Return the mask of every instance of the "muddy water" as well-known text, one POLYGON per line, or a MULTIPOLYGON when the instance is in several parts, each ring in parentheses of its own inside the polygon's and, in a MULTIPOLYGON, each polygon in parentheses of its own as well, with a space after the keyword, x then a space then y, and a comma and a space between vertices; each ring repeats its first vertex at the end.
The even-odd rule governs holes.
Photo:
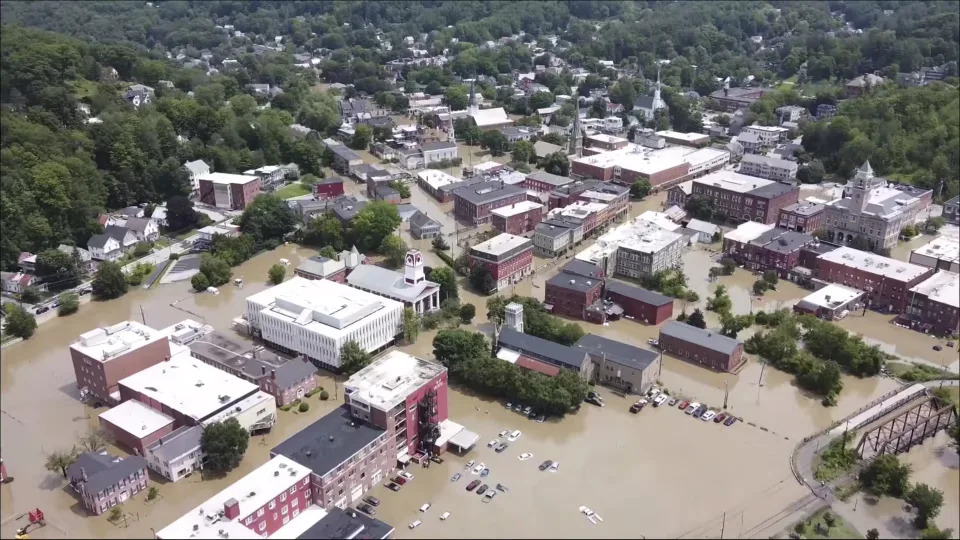
MULTIPOLYGON (((723 406, 725 384, 729 391, 727 409, 755 424, 727 428, 699 422, 671 409, 647 409, 637 417, 625 412, 631 401, 607 394, 607 408, 589 407, 559 422, 536 424, 504 410, 498 404, 452 389, 450 395, 451 417, 481 435, 480 446, 463 458, 452 457, 445 465, 415 472, 417 479, 399 494, 375 492, 384 501, 379 514, 398 527, 398 536, 659 536, 716 537, 723 512, 727 510, 727 532, 742 534, 805 494, 790 475, 787 458, 798 439, 826 425, 894 386, 889 380, 846 378, 839 405, 827 410, 792 386, 790 376, 766 368, 759 386, 761 365, 751 360, 739 375, 718 374, 666 357, 660 378, 668 388, 716 407, 723 406), (504 484, 511 489, 488 505, 463 489, 469 477, 451 485, 448 479, 468 458, 486 462, 493 471, 487 482, 504 484), (523 437, 500 455, 486 448, 485 442, 507 427, 523 430, 523 437), (576 510, 581 504, 591 507, 606 520, 594 527, 576 510), (544 458, 561 461, 559 473, 539 472, 536 467, 544 458), (421 516, 426 518, 422 527, 409 532, 404 525, 421 516), (415 509, 428 500, 435 506, 424 516, 415 509), (520 463, 517 454, 534 452, 534 459, 520 463), (453 514, 445 523, 436 518, 445 510, 453 514)), ((272 434, 254 439, 239 470, 222 479, 189 479, 173 484, 155 481, 163 498, 148 505, 139 497, 123 506, 131 516, 125 528, 109 524, 104 517, 87 516, 59 475, 43 470, 44 456, 50 451, 69 448, 102 411, 85 408, 78 400, 67 346, 83 331, 143 315, 150 326, 162 327, 188 317, 202 320, 225 332, 243 309, 246 296, 264 289, 267 269, 281 258, 290 259, 289 271, 315 251, 288 245, 258 256, 235 269, 234 275, 245 279, 244 289, 222 286, 220 295, 193 294, 186 283, 160 285, 150 290, 135 289, 119 300, 84 304, 77 315, 44 323, 33 338, 3 351, 0 382, 2 457, 15 482, 0 487, 0 535, 7 537, 24 521, 6 520, 37 506, 44 509, 50 525, 31 534, 35 537, 146 537, 264 462, 269 449, 330 410, 336 402, 315 402, 307 414, 283 413, 272 434)), ((640 345, 658 329, 629 321, 620 321, 604 327, 580 322, 589 331, 640 345)), ((705 299, 717 283, 705 283, 705 263, 711 254, 698 249, 684 256, 691 286, 705 299)), ((537 274, 508 291, 543 299, 543 284, 557 269, 551 261, 536 258, 537 274)), ((736 312, 750 311, 749 287, 755 278, 747 272, 740 272, 721 281, 730 289, 736 312)), ((780 290, 752 303, 753 309, 794 299, 800 292, 783 283, 780 290)), ((490 331, 484 317, 486 300, 462 289, 462 299, 479 307, 474 327, 490 331)), ((425 332, 408 350, 432 358, 432 332, 425 332)), ((633 205, 631 215, 660 206, 662 195, 633 205)), ((431 265, 441 264, 425 241, 418 241, 431 265)), ((334 380, 325 376, 323 386, 335 389, 334 380)), ((932 463, 932 458, 919 457, 920 463, 932 463)))

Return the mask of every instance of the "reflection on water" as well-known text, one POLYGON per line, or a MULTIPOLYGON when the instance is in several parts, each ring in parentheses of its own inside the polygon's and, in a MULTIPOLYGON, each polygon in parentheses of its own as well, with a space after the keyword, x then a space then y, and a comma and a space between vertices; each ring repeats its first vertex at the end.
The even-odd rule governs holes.
MULTIPOLYGON (((498 403, 451 389, 450 417, 481 435, 481 445, 464 458, 452 457, 443 465, 415 473, 416 479, 398 494, 375 490, 384 502, 377 514, 397 527, 397 536, 531 537, 678 536, 718 536, 723 511, 727 511, 727 534, 743 533, 806 494, 789 473, 788 456, 800 438, 823 427, 897 385, 888 380, 846 378, 837 407, 826 408, 794 387, 789 376, 750 360, 738 375, 715 373, 672 358, 665 358, 659 379, 671 390, 720 408, 728 388, 727 409, 757 426, 741 424, 728 428, 691 419, 676 410, 647 408, 637 416, 626 412, 631 400, 606 393, 608 407, 589 407, 563 420, 537 424, 506 411, 498 403), (503 483, 511 489, 488 505, 463 489, 468 477, 453 485, 448 480, 467 458, 485 462, 492 469, 489 484, 503 483), (507 427, 523 430, 523 437, 500 455, 484 447, 484 442, 507 427), (576 510, 586 504, 606 519, 594 527, 576 510), (561 461, 559 473, 541 473, 536 466, 546 458, 561 461), (425 517, 415 510, 427 500, 434 505, 425 517), (420 517, 425 523, 411 532, 405 525, 420 517), (520 463, 517 454, 534 452, 534 459, 520 463), (450 510, 451 519, 441 523, 436 516, 450 510)), ((58 475, 43 470, 44 456, 54 450, 69 449, 78 436, 97 423, 97 412, 79 404, 68 346, 82 332, 143 315, 148 325, 160 328, 188 317, 198 318, 225 332, 243 311, 246 297, 267 287, 266 270, 281 258, 290 259, 289 272, 316 251, 288 245, 255 257, 233 271, 245 281, 242 290, 225 284, 218 295, 193 293, 188 283, 164 284, 149 290, 135 289, 119 300, 82 305, 78 314, 44 323, 32 339, 2 351, 2 457, 15 482, 0 487, 0 513, 4 518, 41 506, 52 526, 30 534, 38 538, 73 536, 112 537, 146 537, 265 461, 269 449, 333 408, 336 400, 314 403, 307 414, 283 413, 272 433, 252 440, 246 457, 238 470, 222 479, 200 479, 197 475, 175 484, 157 482, 162 499, 147 506, 140 497, 123 505, 134 516, 126 528, 114 527, 103 517, 88 517, 58 475)), ((719 282, 728 287, 737 314, 789 305, 805 292, 786 282, 760 299, 751 299, 750 288, 755 277, 742 269, 714 284, 705 281, 712 254, 699 246, 683 256, 690 287, 701 295, 700 307, 719 282)), ((866 318, 850 317, 841 324, 874 339, 896 341, 899 352, 930 360, 927 337, 872 323, 870 313, 866 318)), ((587 331, 643 346, 659 329, 623 319, 604 326, 581 323, 587 331)), ((537 274, 507 291, 543 299, 544 281, 557 271, 555 262, 536 257, 537 274)), ((486 299, 462 288, 461 299, 479 308, 473 327, 490 331, 484 315, 486 299)), ((433 332, 423 332, 416 343, 403 348, 431 359, 433 332)), ((663 194, 632 205, 631 216, 661 206, 663 194)), ((431 266, 442 265, 426 241, 413 241, 404 233, 408 242, 422 249, 431 266)), ((932 464, 937 457, 918 454, 916 470, 942 471, 932 464)), ((0 530, 8 538, 18 522, 8 521, 0 530)), ((339 388, 329 375, 321 383, 336 393, 339 388)), ((947 498, 957 501, 956 489, 947 498)))

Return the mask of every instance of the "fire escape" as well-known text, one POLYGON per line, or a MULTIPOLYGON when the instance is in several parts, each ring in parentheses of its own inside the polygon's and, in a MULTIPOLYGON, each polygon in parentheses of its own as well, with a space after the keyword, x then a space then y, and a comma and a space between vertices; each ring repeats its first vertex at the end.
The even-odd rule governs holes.
POLYGON ((437 415, 437 394, 435 390, 431 390, 418 402, 418 412, 419 452, 429 456, 434 454, 434 445, 440 434, 439 424, 434 420, 437 415))

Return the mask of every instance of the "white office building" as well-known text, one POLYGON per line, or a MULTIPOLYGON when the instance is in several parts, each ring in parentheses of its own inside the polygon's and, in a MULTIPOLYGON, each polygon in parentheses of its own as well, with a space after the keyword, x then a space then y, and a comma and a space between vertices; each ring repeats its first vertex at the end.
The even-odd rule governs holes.
POLYGON ((777 181, 789 181, 795 178, 798 170, 797 162, 767 156, 758 154, 745 154, 742 159, 739 170, 741 174, 777 181))
POLYGON ((302 354, 314 363, 330 369, 338 369, 341 364, 341 349, 348 341, 354 341, 368 352, 376 351, 390 345, 401 331, 403 303, 329 280, 310 280, 297 276, 285 282, 247 298, 246 318, 251 331, 272 346, 289 353, 302 354))

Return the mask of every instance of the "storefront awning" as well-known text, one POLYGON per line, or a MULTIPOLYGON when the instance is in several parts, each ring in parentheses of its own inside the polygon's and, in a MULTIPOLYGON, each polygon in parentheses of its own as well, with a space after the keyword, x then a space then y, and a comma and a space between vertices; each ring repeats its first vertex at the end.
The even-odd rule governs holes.
POLYGON ((435 443, 438 447, 442 446, 448 442, 457 434, 465 428, 463 426, 446 418, 439 424, 440 434, 435 443))
POLYGON ((479 439, 479 435, 463 428, 450 439, 449 443, 457 447, 462 451, 468 450, 474 446, 479 439))

